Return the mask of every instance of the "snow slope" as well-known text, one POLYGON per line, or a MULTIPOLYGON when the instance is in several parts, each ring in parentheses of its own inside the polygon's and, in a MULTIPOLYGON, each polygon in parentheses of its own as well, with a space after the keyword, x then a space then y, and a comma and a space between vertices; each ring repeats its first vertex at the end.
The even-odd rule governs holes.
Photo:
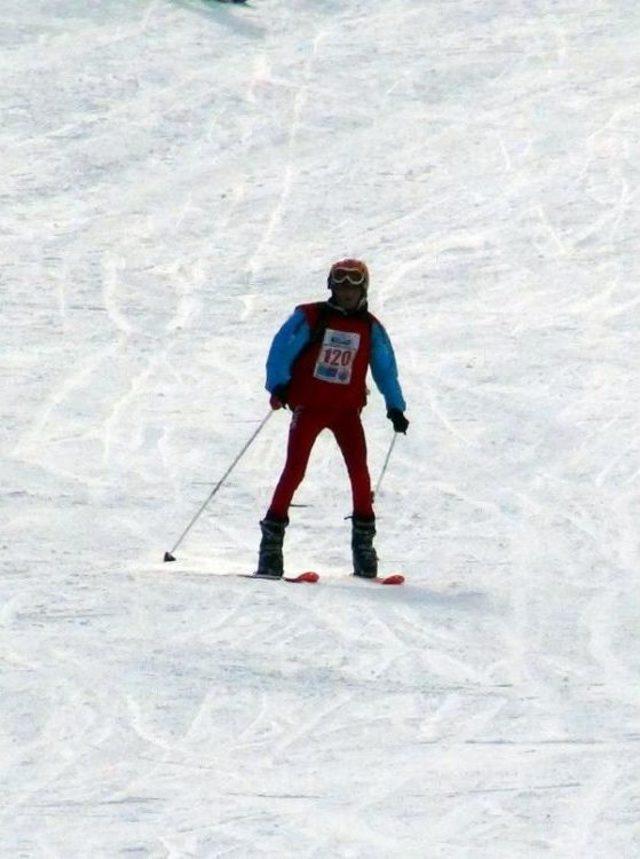
MULTIPOLYGON (((0 47, 1 349, 0 855, 10 857, 470 857, 635 857, 640 855, 640 666, 638 578, 640 501, 639 262, 640 11, 631 0, 446 0, 321 0, 254 0, 251 8, 188 0, 43 0, 36 4, 4 0, 0 47), (366 259, 372 272, 371 305, 394 339, 412 424, 398 442, 378 500, 379 550, 385 572, 405 571, 405 588, 383 588, 349 579, 349 492, 333 438, 321 436, 286 537, 290 572, 313 568, 324 574, 317 587, 251 582, 230 575, 254 567, 258 527, 283 461, 288 416, 275 414, 168 566, 160 560, 267 412, 262 370, 271 335, 296 303, 323 297, 327 265, 347 253, 366 259)), ((381 398, 375 391, 365 414, 374 480, 391 439, 381 398)))

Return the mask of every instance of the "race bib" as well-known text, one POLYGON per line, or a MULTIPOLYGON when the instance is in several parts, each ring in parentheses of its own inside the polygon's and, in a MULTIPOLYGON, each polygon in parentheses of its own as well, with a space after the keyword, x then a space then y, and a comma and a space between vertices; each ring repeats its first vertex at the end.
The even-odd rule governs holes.
POLYGON ((327 328, 325 332, 323 341, 314 370, 314 378, 333 383, 347 385, 351 380, 352 368, 360 343, 360 333, 340 331, 327 328))

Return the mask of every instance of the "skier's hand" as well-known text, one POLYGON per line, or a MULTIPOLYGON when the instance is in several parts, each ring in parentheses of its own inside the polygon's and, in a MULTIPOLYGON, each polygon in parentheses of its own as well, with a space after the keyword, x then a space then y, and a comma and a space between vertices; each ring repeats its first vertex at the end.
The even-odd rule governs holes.
POLYGON ((287 404, 287 385, 280 385, 275 387, 271 394, 270 401, 270 405, 273 410, 277 410, 282 408, 286 408, 287 404))
POLYGON ((392 422, 395 433, 401 433, 405 434, 409 425, 409 421, 401 410, 396 408, 390 408, 387 412, 388 419, 392 422))

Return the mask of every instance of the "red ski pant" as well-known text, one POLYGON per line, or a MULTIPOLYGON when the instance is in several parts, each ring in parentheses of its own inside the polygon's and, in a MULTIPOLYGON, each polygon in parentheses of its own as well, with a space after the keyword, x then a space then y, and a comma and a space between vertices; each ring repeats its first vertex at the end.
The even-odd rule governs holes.
POLYGON ((344 457, 351 483, 354 515, 359 518, 372 519, 373 515, 371 485, 367 462, 367 453, 365 435, 358 410, 327 411, 300 407, 294 411, 290 427, 286 462, 267 515, 274 518, 285 519, 294 494, 304 477, 311 451, 319 433, 324 429, 331 429, 344 457))

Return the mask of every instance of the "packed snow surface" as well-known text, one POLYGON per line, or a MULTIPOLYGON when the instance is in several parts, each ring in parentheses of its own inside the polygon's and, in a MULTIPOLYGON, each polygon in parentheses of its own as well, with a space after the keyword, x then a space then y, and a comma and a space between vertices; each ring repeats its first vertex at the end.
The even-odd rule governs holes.
MULTIPOLYGON (((4 857, 307 857, 311 859, 633 857, 640 856, 640 435, 639 334, 640 12, 636 0, 253 0, 249 7, 196 0, 3 0, 0 36, 1 355, 0 854, 4 857), (177 550, 175 565, 161 560, 268 412, 263 365, 272 335, 297 303, 324 299, 328 265, 347 254, 364 258, 372 271, 370 303, 394 342, 412 425, 396 445, 376 501, 382 571, 407 575, 405 587, 387 588, 349 578, 350 493, 333 437, 320 437, 286 537, 287 570, 320 572, 318 585, 253 582, 234 575, 254 569, 259 525, 283 463, 289 414, 275 412, 177 550)), ((364 414, 375 483, 393 435, 376 389, 364 414)))

